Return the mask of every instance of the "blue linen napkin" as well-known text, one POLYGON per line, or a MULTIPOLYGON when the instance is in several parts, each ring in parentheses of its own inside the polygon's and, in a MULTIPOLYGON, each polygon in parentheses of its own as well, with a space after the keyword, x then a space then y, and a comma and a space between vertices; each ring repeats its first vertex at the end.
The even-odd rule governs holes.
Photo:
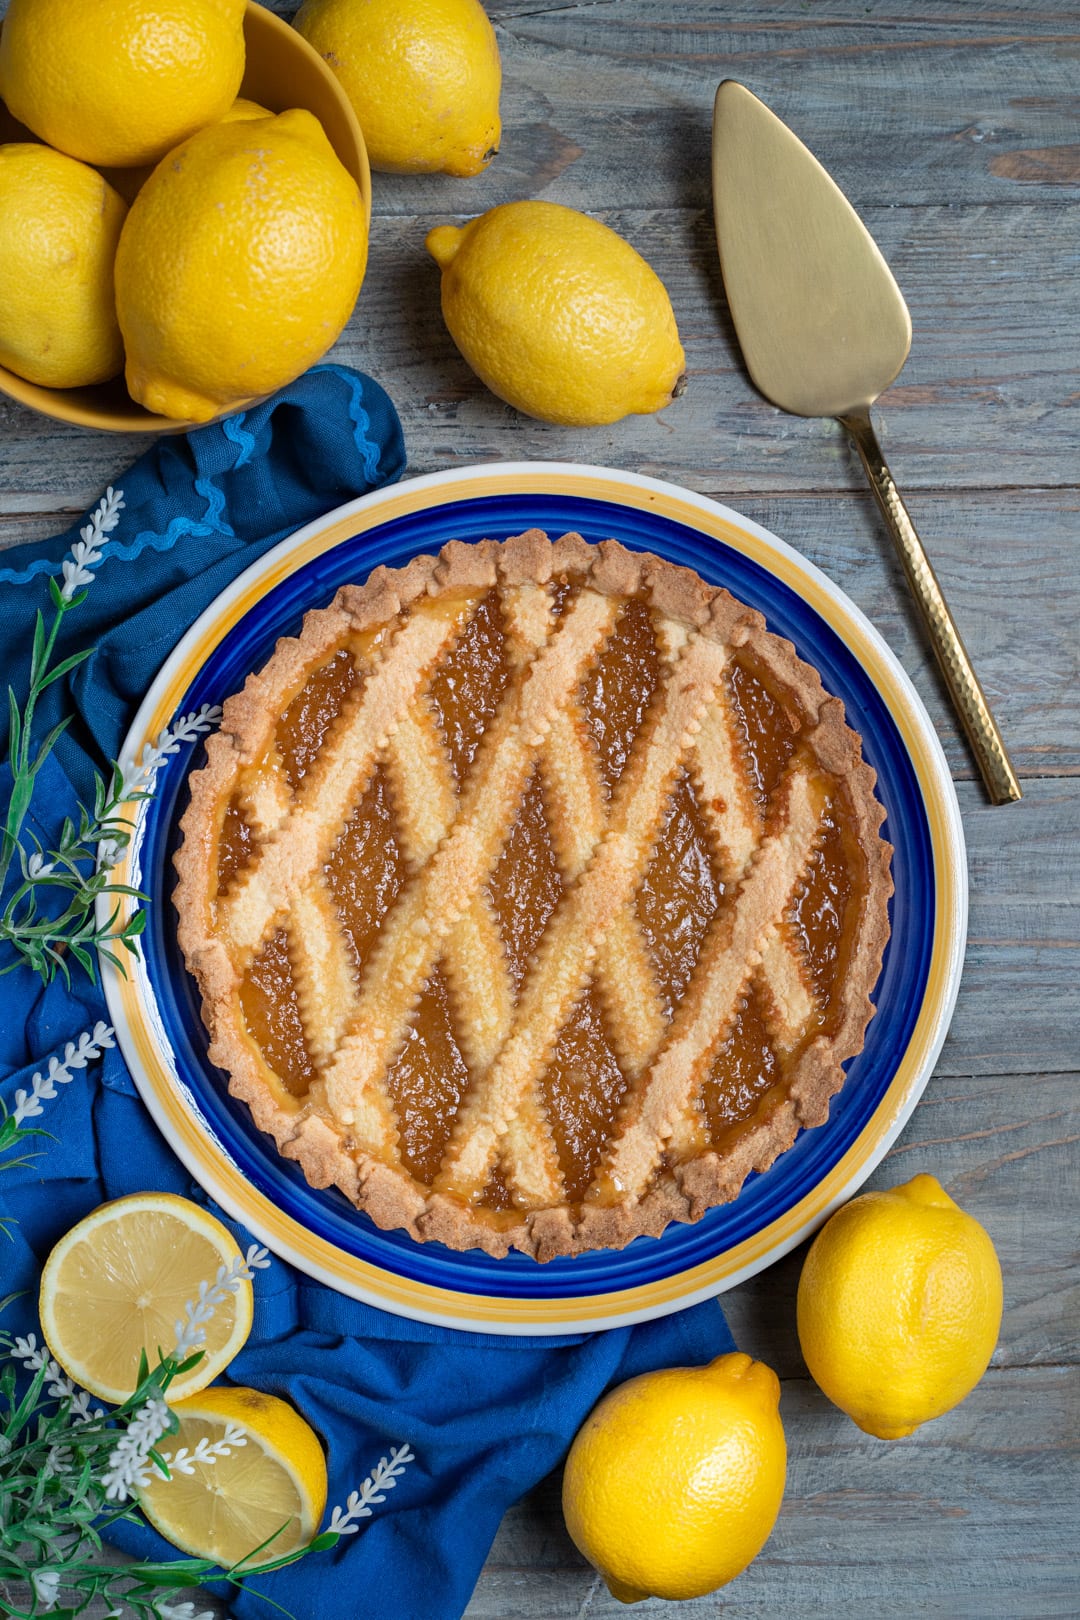
MULTIPOLYGON (((300 1619, 352 1620, 359 1592, 376 1593, 403 1620, 455 1620, 463 1612, 504 1510, 559 1463, 580 1423, 607 1386, 658 1366, 703 1363, 734 1346, 719 1306, 713 1301, 636 1328, 552 1338, 511 1338, 458 1332, 403 1319, 347 1298, 276 1261, 256 1276, 253 1332, 227 1378, 288 1398, 318 1430, 328 1449, 330 1504, 341 1503, 393 1446, 408 1444, 416 1457, 358 1536, 253 1584, 300 1619)), ((40 775, 32 826, 46 848, 78 797, 89 797, 93 773, 116 755, 139 700, 177 639, 234 576, 284 536, 337 504, 399 478, 406 460, 399 422, 389 398, 369 377, 326 364, 258 407, 186 435, 159 439, 120 479, 125 505, 85 604, 67 617, 68 651, 95 644, 95 655, 45 693, 35 724, 37 736, 67 713, 76 716, 40 775)), ((37 1123, 53 1134, 31 1166, 0 1172, 0 1216, 15 1219, 10 1245, 0 1236, 0 1293, 25 1290, 0 1318, 10 1333, 39 1332, 34 1305, 41 1265, 51 1246, 72 1224, 106 1199, 149 1188, 181 1193, 213 1208, 246 1246, 252 1239, 205 1196, 157 1133, 114 1046, 58 1087, 37 1123)), ((70 1043, 108 1017, 103 996, 82 976, 46 987, 22 968, 0 978, 0 1093, 7 1106, 70 1043)), ((61 536, 0 552, 0 680, 24 696, 34 616, 78 533, 79 523, 61 536)), ((171 1549, 150 1530, 122 1524, 111 1539, 138 1556, 167 1557, 171 1549)), ((254 1592, 232 1593, 229 1607, 242 1620, 268 1612, 254 1592)), ((0 804, 6 804, 12 779, 0 768, 0 804)))

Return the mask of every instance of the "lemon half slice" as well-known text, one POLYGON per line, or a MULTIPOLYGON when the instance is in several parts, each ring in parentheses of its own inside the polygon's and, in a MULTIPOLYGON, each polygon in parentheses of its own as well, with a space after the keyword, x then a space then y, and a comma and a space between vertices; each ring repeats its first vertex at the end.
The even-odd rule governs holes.
POLYGON ((171 1403, 180 1421, 179 1433, 164 1437, 159 1448, 170 1461, 171 1479, 157 1475, 136 1494, 149 1521, 172 1543, 190 1555, 212 1559, 229 1569, 274 1537, 258 1558, 273 1559, 309 1542, 316 1533, 326 1504, 327 1478, 324 1454, 316 1433, 287 1402, 250 1388, 219 1386, 179 1403, 171 1403), (231 1423, 244 1431, 244 1445, 229 1444, 226 1434, 231 1423), (205 1461, 193 1460, 201 1441, 205 1461), (176 1461, 186 1451, 183 1469, 176 1461), (215 1445, 226 1449, 214 1456, 215 1445))
MULTIPOLYGON (((221 1266, 230 1267, 242 1254, 233 1237, 220 1221, 193 1202, 172 1194, 139 1193, 104 1204, 71 1229, 52 1250, 43 1271, 39 1303, 42 1331, 51 1351, 70 1378, 104 1401, 121 1404, 135 1388, 140 1352, 145 1349, 151 1368, 157 1364, 159 1346, 166 1354, 176 1343, 176 1324, 184 1319, 186 1302, 197 1299, 201 1282, 213 1283, 221 1266)), ((242 1279, 205 1324, 204 1360, 169 1386, 169 1404, 204 1389, 223 1369, 244 1344, 251 1327, 253 1302, 250 1282, 242 1279)))

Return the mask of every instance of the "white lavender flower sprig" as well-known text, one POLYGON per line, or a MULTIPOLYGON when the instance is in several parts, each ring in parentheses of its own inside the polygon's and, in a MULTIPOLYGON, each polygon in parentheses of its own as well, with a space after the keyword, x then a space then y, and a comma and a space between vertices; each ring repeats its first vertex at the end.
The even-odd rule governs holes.
POLYGON ((385 1501, 385 1492, 394 1487, 407 1464, 416 1460, 408 1445, 392 1448, 389 1458, 383 1457, 362 1484, 359 1490, 350 1492, 344 1509, 335 1505, 325 1533, 338 1536, 356 1534, 359 1528, 357 1520, 371 1516, 373 1506, 385 1501))
POLYGON ((157 1441, 173 1427, 172 1415, 166 1401, 155 1395, 149 1397, 134 1414, 113 1450, 110 1467, 99 1478, 107 1501, 125 1502, 133 1487, 144 1487, 150 1483, 151 1454, 157 1441))
MULTIPOLYGON (((228 1457, 233 1450, 244 1447, 247 1442, 247 1434, 241 1425, 229 1421, 226 1425, 224 1435, 212 1442, 205 1436, 200 1437, 194 1448, 182 1447, 173 1452, 165 1451, 160 1453, 161 1459, 168 1467, 171 1474, 175 1472, 190 1476, 195 1474, 197 1465, 210 1465, 222 1457, 228 1457)), ((144 1479, 135 1483, 144 1484, 144 1479)))
POLYGON ((38 1606, 45 1612, 52 1611, 58 1603, 61 1574, 59 1570, 48 1569, 41 1571, 34 1571, 31 1578, 31 1584, 38 1606))
POLYGON ((124 505, 122 493, 109 486, 89 522, 80 530, 80 539, 74 543, 70 559, 65 559, 62 565, 64 583, 60 593, 63 600, 70 604, 77 591, 89 585, 95 577, 92 571, 102 560, 106 537, 118 524, 120 511, 124 505))
POLYGON ((95 806, 96 828, 101 834, 97 850, 97 869, 105 872, 113 866, 129 842, 130 830, 119 814, 123 806, 152 797, 156 774, 167 758, 177 754, 182 744, 210 731, 220 722, 222 710, 220 705, 203 704, 199 710, 180 717, 173 725, 162 730, 153 744, 147 742, 140 757, 114 769, 109 797, 95 806))
MULTIPOLYGON (((101 1481, 109 1501, 124 1502, 132 1491, 150 1483, 152 1463, 167 1477, 173 1467, 186 1474, 194 1473, 194 1464, 213 1461, 247 1442, 243 1429, 229 1423, 223 1438, 211 1444, 201 1439, 192 1452, 185 1446, 174 1454, 157 1452, 157 1440, 176 1426, 165 1400, 153 1396, 133 1419, 113 1452, 110 1464, 101 1481)), ((165 1363, 178 1371, 199 1361, 206 1336, 206 1326, 218 1307, 236 1291, 242 1281, 251 1280, 256 1270, 267 1268, 271 1264, 267 1249, 251 1244, 243 1257, 238 1256, 229 1266, 220 1266, 213 1281, 202 1280, 196 1298, 186 1302, 184 1318, 176 1323, 176 1343, 165 1363)))
MULTIPOLYGON (((70 1083, 74 1076, 74 1071, 84 1069, 90 1061, 101 1056, 102 1052, 115 1046, 113 1028, 102 1021, 97 1021, 92 1032, 83 1032, 76 1042, 66 1043, 62 1060, 54 1056, 50 1058, 45 1074, 38 1072, 32 1077, 30 1092, 20 1089, 15 1092, 15 1106, 8 1119, 17 1128, 28 1118, 39 1117, 43 1112, 41 1102, 55 1098, 57 1085, 70 1083)), ((3 1132, 0 1128, 0 1151, 4 1149, 3 1132)))
POLYGON ((105 1415, 102 1407, 90 1412, 90 1396, 87 1391, 79 1389, 63 1371, 44 1345, 39 1349, 35 1333, 24 1336, 17 1336, 10 1341, 10 1356, 32 1372, 42 1372, 45 1393, 52 1399, 67 1403, 70 1421, 74 1423, 86 1423, 103 1419, 105 1415))
POLYGON ((21 852, 18 839, 31 799, 35 779, 42 763, 68 722, 62 720, 46 737, 31 757, 33 718, 39 698, 46 688, 91 656, 92 648, 66 656, 52 669, 48 668, 66 614, 81 604, 94 577, 92 568, 101 561, 108 534, 116 527, 123 504, 122 493, 109 487, 72 549, 72 555, 62 563, 63 587, 51 576, 48 587, 54 611, 53 622, 48 632, 40 609, 36 615, 31 654, 29 690, 24 709, 20 712, 14 690, 8 687, 10 732, 9 757, 14 782, 0 849, 0 890, 17 849, 22 854, 24 877, 28 856, 21 852))
POLYGON ((205 1341, 205 1327, 219 1305, 236 1292, 241 1281, 251 1281, 256 1270, 264 1269, 271 1264, 267 1249, 254 1244, 249 1246, 244 1256, 236 1258, 229 1267, 220 1266, 212 1283, 204 1279, 199 1288, 198 1297, 186 1303, 184 1319, 175 1323, 176 1340, 173 1354, 180 1360, 201 1347, 205 1341))
MULTIPOLYGON (((15 1159, 10 1156, 11 1150, 26 1143, 30 1137, 49 1134, 24 1123, 43 1114, 42 1103, 56 1097, 57 1086, 70 1083, 76 1071, 82 1070, 105 1050, 114 1046, 113 1028, 99 1019, 92 1032, 83 1032, 76 1041, 66 1043, 63 1058, 51 1057, 45 1071, 33 1074, 29 1090, 20 1087, 15 1094, 15 1105, 9 1114, 0 1101, 0 1170, 16 1168, 30 1163, 34 1155, 29 1153, 15 1159)), ((10 1220, 0 1216, 0 1231, 9 1236, 10 1220)))
POLYGON ((80 805, 77 822, 66 818, 55 850, 22 852, 23 883, 11 900, 0 924, 0 944, 8 923, 10 942, 47 979, 57 967, 67 977, 65 950, 94 978, 94 947, 124 973, 123 963, 112 947, 123 946, 133 953, 146 916, 136 910, 117 931, 118 912, 116 908, 103 929, 97 925, 93 910, 99 893, 142 897, 135 890, 110 878, 110 871, 130 842, 131 828, 124 807, 151 797, 160 766, 183 746, 212 729, 222 717, 219 705, 203 704, 200 709, 184 715, 144 746, 141 756, 121 767, 114 764, 108 780, 96 779, 93 815, 80 805), (66 907, 59 916, 38 915, 35 895, 38 891, 65 890, 66 907))

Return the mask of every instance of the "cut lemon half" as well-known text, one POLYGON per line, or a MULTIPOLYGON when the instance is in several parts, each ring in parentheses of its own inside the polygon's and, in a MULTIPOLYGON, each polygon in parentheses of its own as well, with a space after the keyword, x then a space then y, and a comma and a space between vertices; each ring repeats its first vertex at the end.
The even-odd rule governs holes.
POLYGON ((155 1473, 149 1485, 138 1490, 139 1502, 148 1519, 162 1535, 190 1556, 212 1559, 228 1569, 260 1550, 257 1561, 275 1558, 309 1542, 316 1533, 326 1504, 327 1478, 324 1454, 315 1430, 285 1401, 249 1388, 218 1386, 172 1406, 179 1420, 179 1432, 162 1438, 159 1449, 171 1468, 169 1480, 155 1473), (233 1438, 237 1429, 244 1431, 242 1445, 233 1438))
MULTIPOLYGON (((136 1384, 140 1352, 145 1350, 151 1368, 157 1365, 159 1348, 167 1354, 176 1344, 177 1324, 185 1321, 185 1304, 199 1298, 200 1283, 213 1284, 221 1267, 229 1268, 242 1254, 233 1237, 220 1221, 193 1202, 170 1193, 140 1193, 103 1204, 71 1229, 51 1251, 43 1271, 39 1302, 42 1331, 52 1353, 71 1379, 105 1401, 117 1404, 129 1398, 136 1384)), ((169 1404, 204 1389, 224 1368, 245 1343, 253 1320, 251 1282, 241 1279, 205 1324, 204 1359, 168 1387, 169 1404)))

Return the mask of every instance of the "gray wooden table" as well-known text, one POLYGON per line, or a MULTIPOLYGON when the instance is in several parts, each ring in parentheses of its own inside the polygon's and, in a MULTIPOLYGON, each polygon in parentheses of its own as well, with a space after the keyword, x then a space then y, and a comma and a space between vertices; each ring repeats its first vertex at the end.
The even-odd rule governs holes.
MULTIPOLYGON (((354 317, 334 354, 381 380, 401 411, 412 474, 498 459, 569 459, 646 472, 720 499, 781 534, 835 579, 879 627, 910 673, 936 724, 957 782, 970 858, 971 920, 967 961, 952 1031, 914 1119, 869 1184, 884 1187, 928 1170, 992 1232, 1005 1271, 1005 1322, 990 1372, 963 1406, 904 1441, 887 1445, 860 1434, 809 1382, 794 1332, 798 1252, 724 1298, 739 1345, 778 1369, 790 1452, 788 1491, 777 1527, 758 1561, 722 1594, 674 1609, 693 1620, 715 1615, 1025 1617, 1080 1615, 1078 1219, 1080 1185, 1078 845, 1080 841, 1080 547, 1077 533, 1079 469, 1080 9, 1068 0, 877 0, 490 0, 505 69, 503 147, 487 174, 470 181, 376 175, 370 268, 354 317), (798 131, 853 199, 891 264, 913 313, 913 354, 878 412, 884 448, 945 586, 1024 783, 1021 804, 991 810, 975 776, 852 452, 835 424, 784 417, 757 396, 739 364, 715 256, 708 178, 712 94, 725 76, 741 78, 798 131), (422 245, 428 228, 520 197, 543 197, 596 213, 642 250, 669 288, 689 358, 689 389, 666 413, 588 432, 526 421, 487 393, 458 356, 440 320, 436 272, 422 245)), ((552 1477, 507 1514, 467 1612, 470 1620, 596 1620, 623 1612, 568 1541, 552 1477)), ((137 440, 68 430, 4 401, 0 406, 0 543, 61 529, 145 446, 137 440)))

